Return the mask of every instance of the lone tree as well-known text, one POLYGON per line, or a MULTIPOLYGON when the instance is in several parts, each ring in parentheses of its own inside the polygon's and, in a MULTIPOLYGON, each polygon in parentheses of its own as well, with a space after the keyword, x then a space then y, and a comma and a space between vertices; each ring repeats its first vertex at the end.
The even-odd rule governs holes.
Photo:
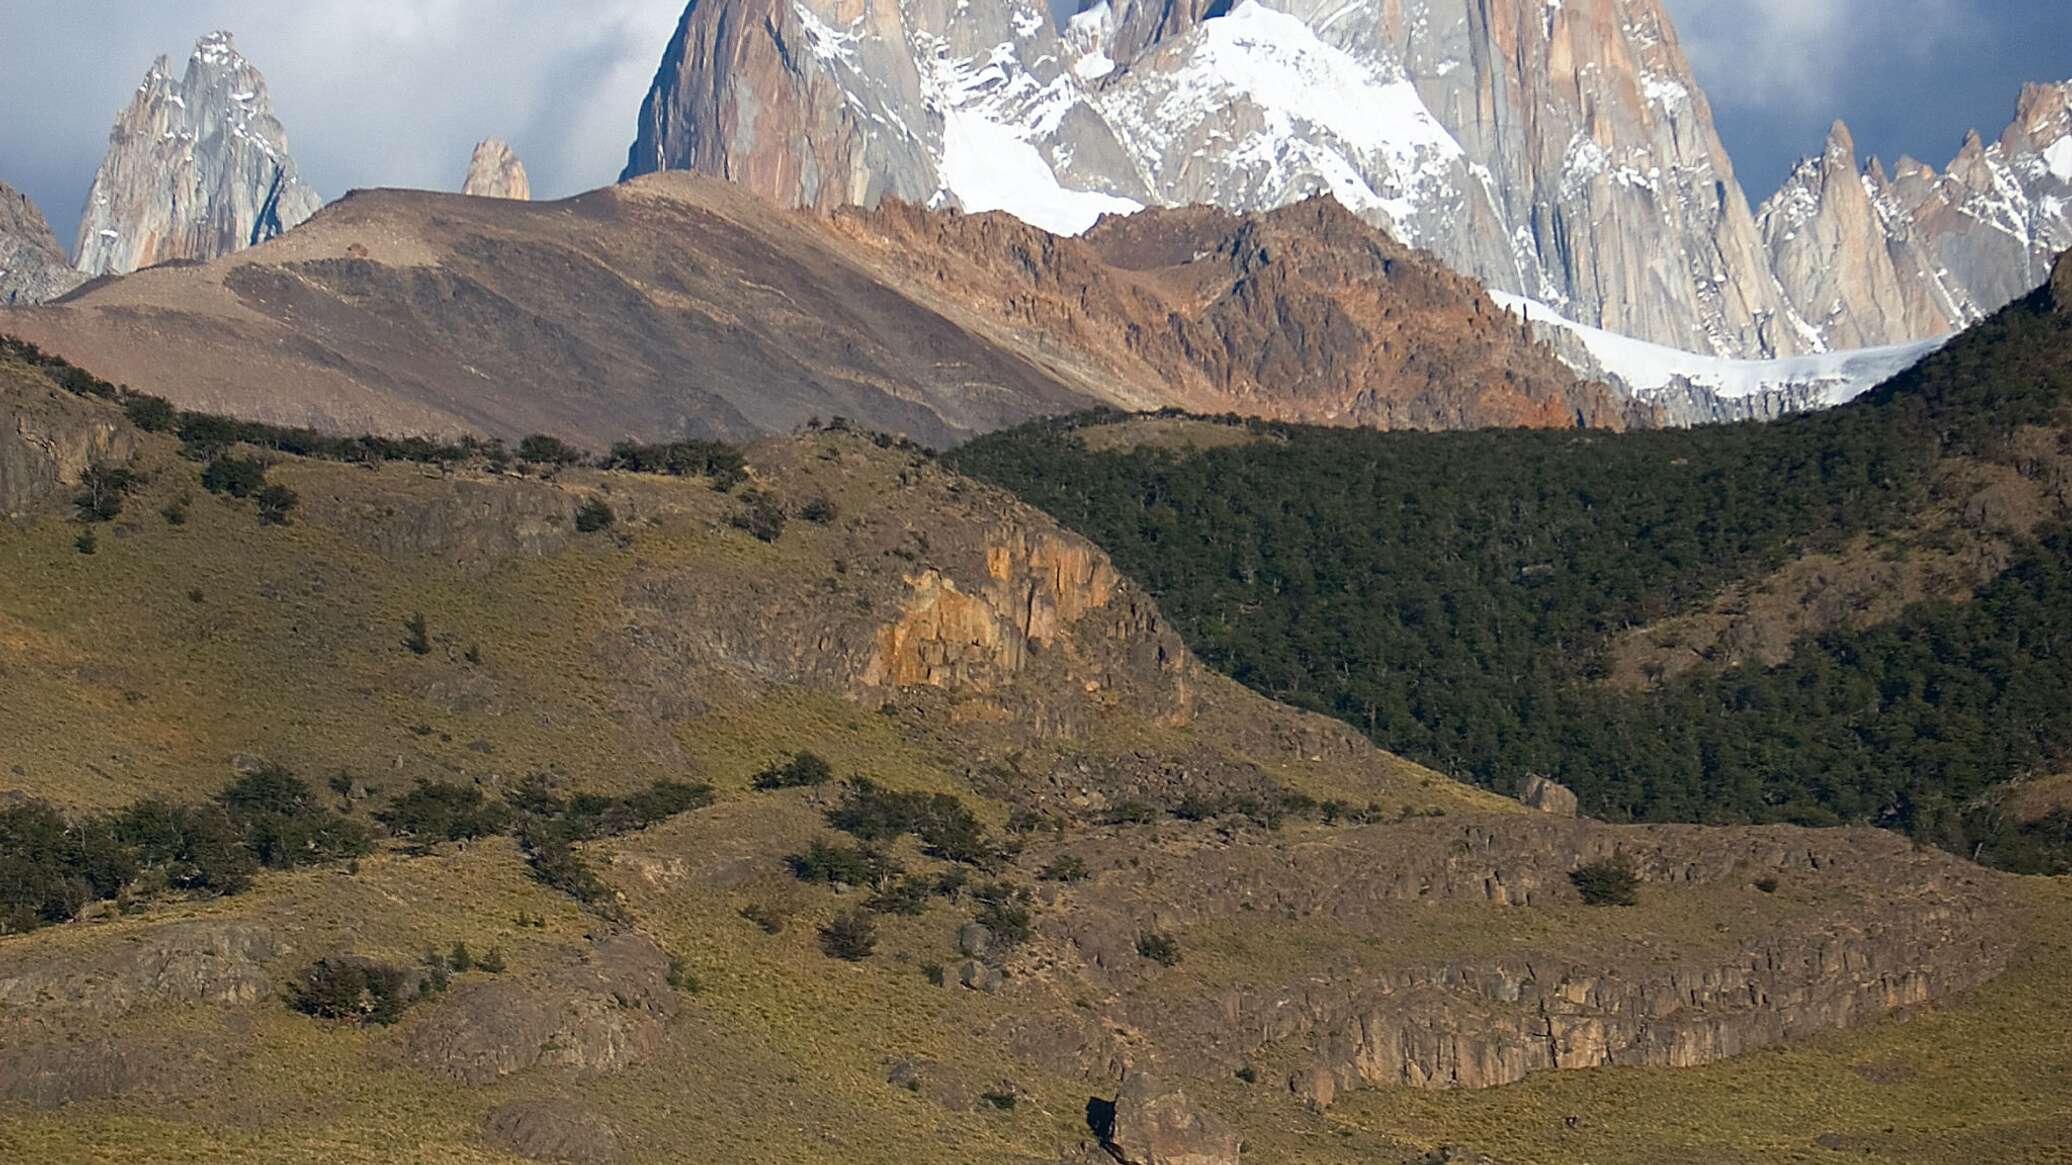
POLYGON ((1580 867, 1569 876, 1588 906, 1632 906, 1636 904, 1639 878, 1625 859, 1621 857, 1593 862, 1580 867))
POLYGON ((860 961, 868 958, 874 952, 877 942, 876 926, 869 917, 859 912, 849 912, 837 917, 820 930, 820 941, 822 948, 829 956, 849 961, 860 961))

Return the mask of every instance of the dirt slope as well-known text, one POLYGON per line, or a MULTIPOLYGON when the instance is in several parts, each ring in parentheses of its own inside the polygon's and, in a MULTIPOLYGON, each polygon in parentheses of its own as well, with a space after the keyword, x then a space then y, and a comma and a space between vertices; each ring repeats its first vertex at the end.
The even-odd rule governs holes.
POLYGON ((1053 238, 997 215, 969 217, 898 207, 836 219, 772 207, 725 183, 671 173, 545 205, 390 190, 353 194, 277 241, 209 264, 165 266, 92 286, 62 305, 0 312, 0 327, 184 406, 348 432, 552 433, 599 447, 621 437, 710 436, 738 439, 791 430, 813 417, 845 416, 937 446, 1033 417, 1101 405, 1192 408, 1385 427, 1622 424, 1631 419, 1607 389, 1579 383, 1467 282, 1322 202, 1243 220, 1215 213, 1159 212, 1084 240, 1053 238))

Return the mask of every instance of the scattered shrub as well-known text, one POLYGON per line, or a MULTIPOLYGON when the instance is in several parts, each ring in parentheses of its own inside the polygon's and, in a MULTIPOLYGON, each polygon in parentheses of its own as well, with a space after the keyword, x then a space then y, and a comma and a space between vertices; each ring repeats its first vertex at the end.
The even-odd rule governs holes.
POLYGON ((869 958, 876 948, 877 938, 875 923, 864 913, 851 911, 837 917, 820 930, 820 944, 824 952, 830 956, 848 961, 859 961, 869 958))
POLYGON ((1013 1091, 995 1090, 981 1094, 981 1100, 995 1109, 1001 1111, 1011 1111, 1015 1109, 1018 1103, 1018 1096, 1013 1091))
POLYGON ((877 889, 902 872, 898 863, 881 850, 869 844, 845 845, 821 839, 813 842, 805 853, 788 856, 787 862, 795 877, 802 881, 832 885, 844 885, 877 889))
POLYGON ((699 994, 703 988, 702 983, 681 957, 671 956, 665 982, 670 986, 691 994, 699 994))
POLYGON ((578 464, 586 459, 582 451, 557 438, 542 434, 534 434, 524 438, 518 446, 517 455, 522 461, 545 466, 564 466, 578 464))
POLYGON ((276 483, 266 485, 253 496, 260 525, 285 526, 290 524, 290 515, 299 505, 299 495, 288 487, 276 483))
POLYGON ((90 528, 81 531, 74 539, 74 546, 77 552, 83 555, 91 556, 96 554, 98 549, 98 539, 94 531, 90 528))
POLYGON ((946 979, 946 970, 943 964, 939 962, 932 961, 922 964, 921 970, 924 977, 932 986, 941 987, 945 985, 946 979))
POLYGON ((740 908, 739 915, 754 924, 766 934, 775 935, 783 932, 787 920, 785 915, 779 909, 764 903, 750 903, 740 908))
POLYGON ((1027 889, 1003 882, 996 882, 975 889, 971 894, 981 907, 974 919, 990 931, 996 943, 1004 949, 1020 945, 1033 937, 1033 914, 1027 905, 1032 896, 1027 889))
POLYGON ((745 464, 739 448, 718 442, 686 441, 663 444, 641 444, 625 441, 614 444, 611 450, 599 463, 601 469, 660 474, 679 477, 706 476, 713 478, 714 489, 728 490, 746 478, 745 464))
POLYGON ((111 522, 121 514, 126 496, 133 490, 137 482, 136 474, 128 468, 94 463, 81 476, 80 492, 74 498, 80 520, 91 523, 111 522))
POLYGON ((144 394, 133 394, 125 397, 122 407, 129 421, 140 430, 152 433, 170 432, 177 424, 178 412, 166 399, 144 394))
POLYGON ((495 975, 502 974, 507 968, 505 957, 501 951, 500 947, 493 946, 475 959, 475 965, 477 969, 485 973, 495 975))
POLYGON ((1158 932, 1147 931, 1139 935, 1136 946, 1137 951, 1140 956, 1166 967, 1176 966, 1181 960, 1182 955, 1179 943, 1174 937, 1158 932))
POLYGON ((741 496, 745 507, 731 517, 730 521, 733 526, 746 532, 765 543, 775 543, 781 536, 788 520, 782 505, 766 495, 752 491, 741 496))
POLYGON ((610 529, 616 522, 616 515, 612 507, 601 498, 593 496, 587 499, 577 511, 575 518, 575 529, 580 533, 594 533, 610 529))
POLYGON ((476 960, 464 940, 455 940, 447 957, 447 964, 453 972, 465 974, 475 968, 476 960))
POLYGON ((397 1021, 413 1000, 405 971, 392 966, 351 958, 325 958, 310 965, 298 978, 290 996, 294 1009, 319 1018, 386 1025, 397 1021))
POLYGON ((1086 862, 1077 855, 1062 855, 1044 867, 1037 876, 1041 879, 1047 881, 1074 883, 1086 880, 1091 875, 1086 862))
POLYGON ((884 887, 865 902, 864 908, 874 913, 916 916, 926 913, 935 883, 926 877, 910 875, 884 887))
POLYGON ((162 508, 160 512, 162 517, 169 526, 177 527, 184 526, 189 520, 189 511, 185 499, 176 499, 162 508))
POLYGON ((801 752, 782 764, 774 764, 757 773, 753 779, 753 788, 765 791, 802 787, 814 787, 826 784, 833 779, 833 770, 826 760, 811 752, 801 752))
POLYGON ((1570 878, 1580 893, 1584 902, 1591 906, 1631 906, 1636 904, 1639 878, 1623 858, 1598 861, 1584 865, 1571 873, 1570 878))
POLYGON ((259 458, 221 453, 208 463, 202 475, 202 484, 209 492, 243 499, 259 493, 266 485, 267 464, 259 458))
POLYGON ((426 842, 469 840, 501 833, 510 823, 510 812, 504 805, 490 801, 478 787, 454 783, 429 781, 420 779, 409 791, 394 799, 389 807, 375 816, 396 835, 426 842))
POLYGON ((421 610, 412 614, 403 624, 407 635, 403 643, 409 651, 420 656, 428 655, 433 650, 429 636, 427 618, 421 610))
POLYGON ((1779 880, 1773 877, 1764 877, 1757 880, 1754 884, 1756 889, 1765 894, 1774 894, 1779 886, 1779 880))
POLYGON ((999 862, 999 849, 991 843, 978 819, 953 795, 887 791, 866 778, 857 778, 849 784, 844 801, 826 814, 830 826, 870 842, 890 842, 907 833, 915 834, 929 854, 945 860, 989 868, 999 862))
POLYGON ((834 502, 825 496, 817 496, 804 503, 799 512, 802 519, 815 524, 825 526, 834 522, 838 516, 838 511, 834 502))

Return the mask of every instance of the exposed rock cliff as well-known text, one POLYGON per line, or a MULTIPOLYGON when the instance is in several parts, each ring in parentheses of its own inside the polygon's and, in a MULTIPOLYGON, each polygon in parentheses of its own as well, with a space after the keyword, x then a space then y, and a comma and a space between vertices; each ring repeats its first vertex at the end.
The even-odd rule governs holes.
POLYGON ((86 277, 72 268, 39 209, 26 195, 0 181, 0 305, 38 303, 61 296, 84 282, 86 277))
POLYGON ((136 448, 136 433, 115 409, 64 393, 35 373, 19 373, 0 362, 0 518, 20 516, 55 499, 79 483, 86 470, 97 463, 125 463, 136 448))
POLYGON ((1906 840, 1872 830, 1621 828, 1538 816, 1384 826, 1268 853, 1248 845, 1132 846, 1133 861, 1096 845, 1079 848, 1092 867, 1118 871, 1087 896, 1087 912, 1060 927, 1086 974, 1121 991, 1118 1018, 1195 1063, 1285 1063, 1297 1094, 1324 1105, 1341 1089, 1364 1085, 1479 1088, 1512 1083, 1535 1071, 1609 1064, 1689 1068, 1825 1029, 1844 1027, 1983 982, 2001 968, 2014 945, 1996 923, 1989 876, 1947 855, 1912 852, 1906 840), (1130 935, 1286 919, 1303 933, 1406 934, 1440 902, 1473 905, 1489 934, 1502 933, 1510 908, 1552 909, 1577 899, 1568 874, 1583 864, 1616 856, 1629 863, 1672 912, 1678 898, 1716 902, 1710 938, 1689 940, 1674 953, 1607 933, 1535 937, 1529 951, 1472 943, 1456 955, 1335 959, 1281 978, 1261 959, 1217 993, 1180 1001, 1163 995, 1129 955, 1130 935), (1890 893, 1895 876, 1910 889, 1890 893))
POLYGON ((478 144, 474 150, 462 189, 463 194, 477 197, 510 199, 523 201, 531 198, 529 179, 524 165, 508 144, 498 139, 488 139, 478 144))
POLYGON ((110 135, 109 149, 89 193, 79 229, 76 266, 88 275, 119 274, 171 260, 209 259, 260 243, 305 221, 321 206, 321 200, 298 176, 281 123, 274 117, 264 78, 235 48, 230 33, 220 31, 199 40, 182 77, 176 80, 166 57, 153 64, 128 107, 119 114, 110 135))

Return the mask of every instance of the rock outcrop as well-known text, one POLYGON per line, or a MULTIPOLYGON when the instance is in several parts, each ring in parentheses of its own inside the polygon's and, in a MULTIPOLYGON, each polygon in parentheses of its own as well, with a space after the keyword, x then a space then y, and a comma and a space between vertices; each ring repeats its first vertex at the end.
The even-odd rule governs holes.
POLYGON ((39 209, 25 194, 0 181, 0 305, 33 304, 60 297, 83 283, 86 277, 71 266, 39 209))
POLYGON ((0 368, 0 518, 18 517, 65 494, 94 464, 123 464, 135 453, 136 433, 116 409, 67 394, 32 371, 10 376, 8 369, 0 368))
POLYGON ((86 201, 80 225, 75 266, 90 276, 125 273, 172 260, 206 260, 261 243, 308 220, 322 201, 298 176, 281 123, 274 117, 264 77, 235 48, 231 35, 220 31, 199 40, 182 77, 175 78, 169 58, 160 58, 150 69, 128 107, 119 114, 110 135, 109 148, 86 201))
POLYGON ((1986 875, 1948 855, 1913 852, 1905 839, 1871 830, 1620 828, 1538 814, 1457 822, 1407 823, 1339 834, 1273 853, 1247 845, 1080 847, 1077 852, 1100 875, 1057 932, 1091 980, 1121 993, 1110 1017, 1185 1062, 1237 1065, 1269 1057, 1290 1065, 1289 1087, 1319 1106, 1353 1087, 1481 1088, 1515 1082, 1536 1071, 1606 1065, 1690 1067, 1872 1018, 1969 988, 1998 974, 2014 945, 1986 875), (1402 934, 1442 902, 1489 912, 1476 924, 1499 943, 1508 909, 1577 904, 1571 871, 1613 856, 1631 864, 1652 896, 1742 902, 1716 911, 1711 934, 1677 941, 1673 954, 1658 938, 1630 941, 1613 932, 1521 939, 1529 948, 1336 959, 1285 976, 1260 968, 1208 997, 1173 998, 1132 958, 1131 939, 1149 929, 1181 934, 1237 921, 1302 920, 1303 934, 1349 936, 1402 934), (1790 909, 1770 910, 1775 892, 1793 895, 1790 909))
POLYGON ((481 1086, 533 1068, 562 1067, 593 1073, 614 1071, 653 1055, 666 1037, 665 1021, 676 1010, 676 991, 666 983, 670 958, 651 941, 637 935, 610 937, 593 948, 583 962, 529 979, 507 978, 454 991, 410 1034, 409 1055, 414 1063, 462 1084, 481 1086))
POLYGON ((615 1129, 602 1114, 580 1103, 565 1099, 544 1098, 509 1102, 492 1111, 484 1122, 484 1137, 493 1144, 530 1160, 568 1165, 613 1165, 625 1156, 615 1129))
POLYGON ((1239 1165, 1241 1139, 1233 1129, 1189 1099, 1183 1089, 1137 1068, 1126 1072, 1105 1135, 1106 1146, 1121 1165, 1239 1165))
POLYGON ((1554 816, 1575 818, 1579 812, 1579 801, 1576 794, 1566 786, 1540 775, 1531 775, 1525 782, 1520 793, 1520 800, 1529 807, 1554 816))
POLYGON ((488 139, 476 145, 461 191, 467 196, 525 201, 531 199, 531 189, 527 172, 522 162, 508 144, 498 139, 488 139))
POLYGON ((244 922, 197 922, 172 924, 151 929, 104 958, 63 965, 33 963, 13 971, 0 963, 0 1008, 87 1010, 107 1018, 150 1003, 199 1004, 251 1004, 271 996, 276 989, 269 967, 287 949, 268 927, 244 922))

